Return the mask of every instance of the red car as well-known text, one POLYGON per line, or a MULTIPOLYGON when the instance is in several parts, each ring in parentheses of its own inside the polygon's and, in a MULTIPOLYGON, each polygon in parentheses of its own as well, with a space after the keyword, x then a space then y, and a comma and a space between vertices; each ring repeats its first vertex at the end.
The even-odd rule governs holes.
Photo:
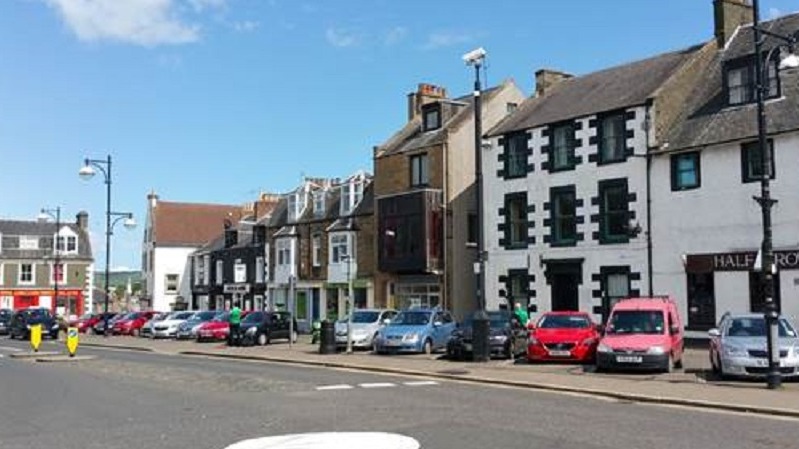
POLYGON ((594 362, 600 336, 599 327, 586 312, 549 312, 542 315, 536 324, 532 326, 529 333, 527 357, 529 361, 565 361, 594 362))
POLYGON ((143 325, 152 318, 155 312, 151 311, 145 311, 141 312, 132 312, 128 314, 120 320, 114 323, 112 330, 112 334, 117 335, 125 335, 138 336, 143 325))
MULTIPOLYGON (((197 331, 197 342, 210 341, 220 341, 227 340, 230 331, 229 328, 229 312, 222 312, 213 319, 202 324, 197 331)), ((243 319, 251 311, 242 311, 241 318, 243 319)))
MULTIPOLYGON (((84 315, 75 322, 73 326, 78 328, 79 333, 93 333, 94 326, 105 318, 103 313, 89 313, 84 315)), ((113 313, 108 313, 110 319, 113 315, 113 313)))

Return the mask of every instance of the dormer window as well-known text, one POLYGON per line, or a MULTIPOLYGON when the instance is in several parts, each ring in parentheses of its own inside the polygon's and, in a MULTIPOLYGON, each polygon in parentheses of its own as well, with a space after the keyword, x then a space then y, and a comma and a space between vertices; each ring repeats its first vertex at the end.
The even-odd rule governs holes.
POLYGON ((428 104, 423 107, 423 131, 430 131, 435 130, 441 127, 441 111, 440 104, 428 104))
POLYGON ((19 248, 25 250, 35 250, 39 249, 39 238, 36 236, 19 236, 19 248))
MULTIPOLYGON (((732 61, 727 63, 725 69, 725 79, 729 105, 739 105, 754 102, 756 99, 755 71, 754 60, 750 57, 743 60, 732 61)), ((765 98, 774 98, 779 96, 779 79, 777 75, 777 59, 768 62, 768 79, 764 81, 768 87, 765 98)))
POLYGON ((69 235, 65 236, 60 234, 56 239, 56 251, 63 253, 77 253, 77 237, 73 235, 69 235))
POLYGON ((326 192, 322 190, 318 191, 313 193, 314 214, 316 217, 320 217, 324 215, 325 212, 326 202, 325 200, 326 192))
POLYGON ((305 201, 306 201, 304 192, 296 192, 298 193, 291 194, 288 199, 288 221, 296 221, 300 216, 305 207, 305 201))
POLYGON ((350 214, 358 204, 362 198, 363 194, 363 189, 364 185, 362 180, 352 180, 342 185, 341 188, 340 214, 345 215, 350 214))

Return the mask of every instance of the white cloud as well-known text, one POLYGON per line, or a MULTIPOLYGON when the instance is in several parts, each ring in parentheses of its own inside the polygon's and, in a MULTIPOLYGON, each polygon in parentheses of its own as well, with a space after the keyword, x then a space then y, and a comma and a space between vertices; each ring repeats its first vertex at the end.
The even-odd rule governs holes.
POLYGON ((52 8, 56 10, 67 27, 82 41, 92 42, 99 41, 110 41, 148 46, 185 44, 198 41, 200 37, 198 25, 186 22, 180 13, 187 4, 197 13, 209 8, 220 8, 226 5, 227 0, 43 0, 52 8))
POLYGON ((474 36, 464 33, 440 32, 430 34, 427 41, 422 48, 426 50, 432 50, 470 42, 474 40, 474 36))
POLYGON ((385 36, 384 41, 385 45, 395 45, 401 41, 407 36, 408 32, 407 28, 400 26, 396 26, 388 31, 385 36))
POLYGON ((768 17, 767 17, 769 20, 777 18, 785 14, 778 8, 771 7, 768 12, 768 17))
POLYGON ((356 35, 347 29, 335 28, 327 28, 326 35, 327 42, 336 47, 350 47, 358 44, 359 40, 356 35))
POLYGON ((236 22, 233 23, 233 29, 238 32, 250 32, 254 31, 260 27, 260 22, 256 21, 244 20, 246 21, 236 22))

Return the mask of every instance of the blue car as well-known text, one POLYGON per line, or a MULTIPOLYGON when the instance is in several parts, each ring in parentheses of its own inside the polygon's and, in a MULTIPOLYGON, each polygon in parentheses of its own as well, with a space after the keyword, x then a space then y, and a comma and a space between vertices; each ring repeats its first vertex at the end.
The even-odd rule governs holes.
POLYGON ((449 312, 433 309, 407 309, 402 311, 387 325, 381 329, 374 343, 374 350, 379 354, 399 352, 410 352, 430 354, 440 349, 445 349, 450 336, 456 328, 456 324, 449 312))

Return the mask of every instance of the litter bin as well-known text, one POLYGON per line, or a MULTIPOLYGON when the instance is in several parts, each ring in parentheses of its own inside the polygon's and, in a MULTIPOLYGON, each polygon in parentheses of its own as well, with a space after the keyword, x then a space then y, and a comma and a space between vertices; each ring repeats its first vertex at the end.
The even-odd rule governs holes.
POLYGON ((334 322, 325 320, 321 324, 319 354, 335 354, 337 351, 336 347, 334 322))
POLYGON ((486 312, 481 310, 475 313, 473 320, 473 349, 472 353, 474 362, 487 362, 490 358, 490 344, 489 340, 490 334, 490 324, 489 317, 486 312))

